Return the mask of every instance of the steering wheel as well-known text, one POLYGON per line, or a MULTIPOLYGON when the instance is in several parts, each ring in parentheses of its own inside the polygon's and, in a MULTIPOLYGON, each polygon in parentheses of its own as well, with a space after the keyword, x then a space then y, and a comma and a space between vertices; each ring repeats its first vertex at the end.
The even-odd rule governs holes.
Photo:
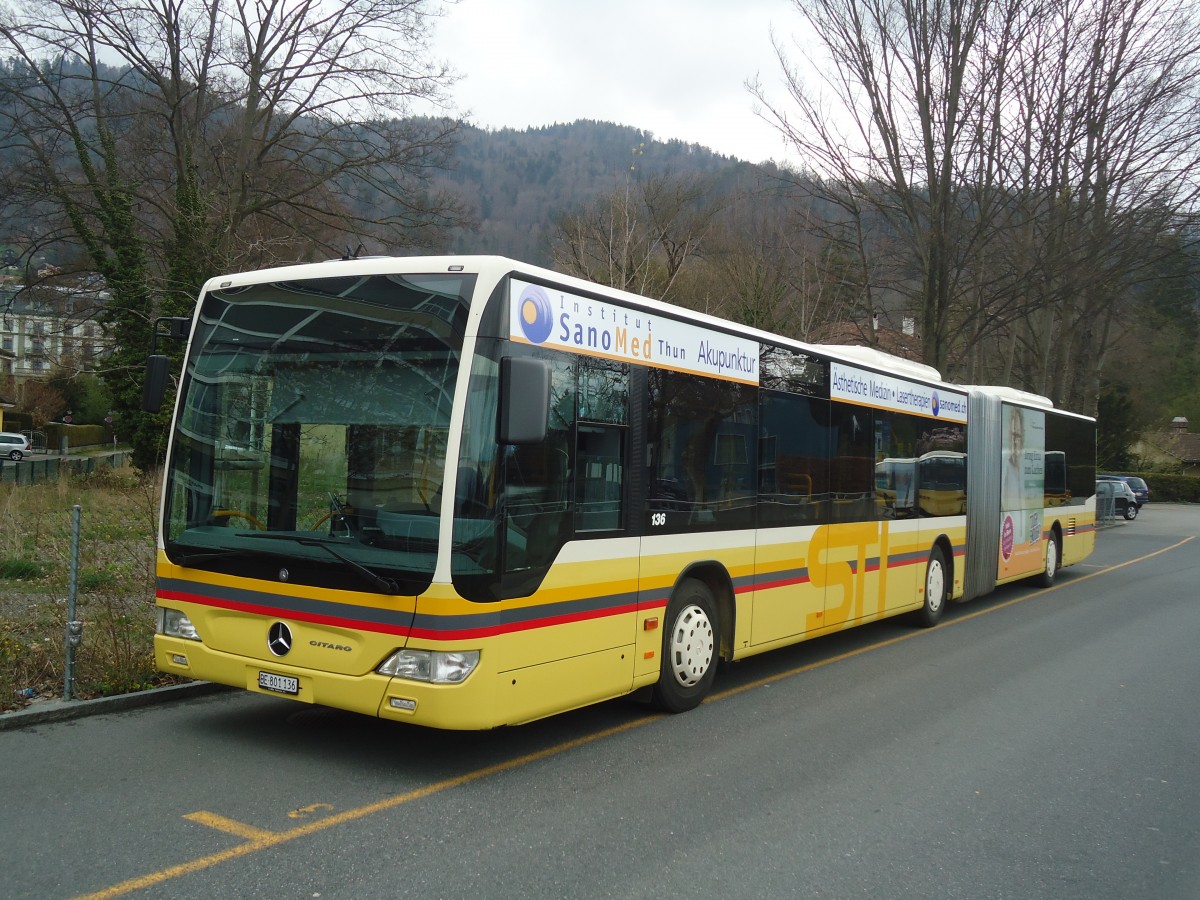
POLYGON ((240 518, 251 524, 256 530, 265 531, 266 527, 256 517, 251 514, 236 510, 223 510, 215 510, 211 515, 211 519, 217 519, 240 518))
POLYGON ((337 511, 330 510, 322 515, 309 526, 309 531, 315 531, 330 520, 333 516, 343 516, 353 512, 352 507, 346 506, 337 511))

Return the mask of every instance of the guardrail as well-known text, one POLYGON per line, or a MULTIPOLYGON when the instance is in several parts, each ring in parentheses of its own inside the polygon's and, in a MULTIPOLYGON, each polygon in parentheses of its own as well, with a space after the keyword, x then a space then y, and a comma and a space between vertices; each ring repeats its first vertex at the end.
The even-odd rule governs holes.
POLYGON ((48 457, 36 459, 29 457, 19 463, 0 457, 0 483, 23 484, 33 484, 55 481, 64 474, 81 475, 90 473, 99 468, 121 468, 129 464, 130 451, 113 451, 113 452, 84 457, 48 457))

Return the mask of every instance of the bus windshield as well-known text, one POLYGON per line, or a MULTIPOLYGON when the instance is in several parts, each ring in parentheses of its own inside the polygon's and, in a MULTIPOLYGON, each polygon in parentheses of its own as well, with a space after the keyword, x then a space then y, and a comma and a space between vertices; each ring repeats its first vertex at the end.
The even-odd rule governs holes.
POLYGON ((433 575, 450 414, 474 276, 463 274, 408 274, 277 282, 209 291, 203 298, 178 406, 178 426, 166 476, 165 549, 172 562, 250 576, 249 565, 272 568, 282 580, 371 591, 415 593, 429 584, 433 575))

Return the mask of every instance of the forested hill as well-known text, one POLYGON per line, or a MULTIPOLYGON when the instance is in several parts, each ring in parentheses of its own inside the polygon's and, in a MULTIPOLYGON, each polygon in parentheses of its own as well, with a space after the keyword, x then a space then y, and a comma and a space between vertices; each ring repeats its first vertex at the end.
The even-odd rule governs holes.
MULTIPOLYGON (((714 191, 730 190, 762 174, 764 169, 694 144, 675 140, 660 142, 637 128, 581 119, 572 123, 518 130, 509 128, 490 131, 464 125, 448 170, 436 170, 430 177, 430 189, 447 191, 458 197, 474 227, 457 229, 442 238, 442 247, 449 252, 500 254, 542 265, 549 264, 553 225, 558 218, 610 194, 630 178, 669 173, 675 177, 702 176, 711 178, 714 191)), ((0 226, 0 254, 6 249, 13 259, 31 251, 37 260, 70 265, 69 259, 79 253, 59 244, 30 245, 29 235, 45 232, 37 211, 12 202, 0 226)), ((353 192, 362 206, 355 211, 368 218, 379 211, 376 195, 365 184, 353 192)), ((13 172, 17 156, 13 147, 0 147, 0 165, 13 172)))
POLYGON ((659 143, 637 128, 581 119, 573 123, 518 130, 487 131, 471 127, 464 128, 455 168, 437 178, 437 184, 459 193, 478 224, 476 230, 455 233, 449 249, 455 252, 496 253, 543 265, 549 262, 553 222, 560 216, 613 191, 636 171, 642 174, 703 175, 713 178, 718 188, 752 177, 761 168, 678 139, 659 143))

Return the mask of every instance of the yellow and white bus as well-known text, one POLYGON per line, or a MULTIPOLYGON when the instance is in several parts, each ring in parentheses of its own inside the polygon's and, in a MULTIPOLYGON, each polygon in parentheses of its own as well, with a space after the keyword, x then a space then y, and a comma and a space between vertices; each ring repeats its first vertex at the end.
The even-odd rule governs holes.
MULTIPOLYGON (((1060 567, 1086 558, 1094 546, 1094 421, 1015 390, 945 384, 934 369, 866 349, 808 345, 502 258, 462 257, 349 259, 210 279, 198 300, 177 400, 166 467, 158 560, 156 662, 162 671, 396 720, 450 729, 480 729, 522 722, 642 690, 663 710, 690 710, 710 691, 719 659, 733 660, 901 613, 933 626, 949 600, 966 600, 1020 577, 1052 580, 1060 567), (1070 483, 1046 484, 1045 459, 1070 483)), ((147 409, 161 401, 165 357, 155 356, 148 376, 147 409)))

